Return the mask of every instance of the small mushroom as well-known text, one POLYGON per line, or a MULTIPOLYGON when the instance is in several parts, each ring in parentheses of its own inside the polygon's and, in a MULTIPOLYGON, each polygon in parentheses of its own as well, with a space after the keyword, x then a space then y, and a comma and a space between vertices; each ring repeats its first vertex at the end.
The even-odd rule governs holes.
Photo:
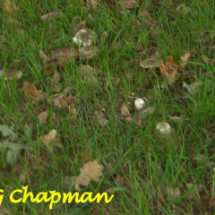
POLYGON ((171 132, 171 127, 169 123, 165 122, 159 122, 158 124, 157 122, 156 129, 158 130, 163 134, 170 134, 171 132))
POLYGON ((135 100, 134 104, 137 110, 140 110, 144 107, 145 103, 143 99, 142 98, 139 98, 135 99, 135 100))
POLYGON ((88 46, 92 45, 93 39, 93 32, 89 30, 84 28, 84 29, 79 30, 75 35, 73 38, 73 42, 76 44, 83 46, 88 46))

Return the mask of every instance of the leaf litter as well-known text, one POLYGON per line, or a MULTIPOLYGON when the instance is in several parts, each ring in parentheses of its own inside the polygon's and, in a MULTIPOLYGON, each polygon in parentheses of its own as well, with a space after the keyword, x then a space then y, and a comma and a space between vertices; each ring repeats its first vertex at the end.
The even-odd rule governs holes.
MULTIPOLYGON (((52 51, 50 55, 45 54, 46 51, 40 51, 39 55, 46 71, 49 69, 53 75, 52 83, 58 83, 60 80, 58 71, 50 67, 56 67, 60 66, 64 67, 65 63, 75 60, 78 64, 78 61, 91 59, 93 57, 97 54, 99 50, 96 46, 92 46, 94 32, 86 28, 86 21, 83 21, 76 26, 73 30, 74 37, 72 41, 80 47, 76 48, 72 46, 62 48, 58 48, 52 51)), ((190 52, 186 52, 181 56, 179 65, 175 62, 172 56, 167 56, 165 63, 157 52, 149 58, 144 60, 140 60, 139 64, 142 68, 147 69, 155 68, 160 70, 161 75, 166 79, 169 85, 172 85, 178 78, 180 76, 179 71, 185 69, 189 61, 190 56, 190 52)), ((99 165, 97 161, 89 161, 82 166, 79 176, 72 177, 75 184, 75 189, 79 191, 81 190, 80 185, 87 186, 91 180, 98 184, 102 175, 103 166, 99 165)), ((62 109, 67 108, 70 114, 70 119, 75 119, 77 115, 77 110, 75 106, 74 98, 66 93, 61 93, 63 94, 52 99, 52 102, 55 107, 62 109)), ((29 82, 25 82, 24 89, 25 96, 29 98, 31 97, 37 100, 42 100, 44 97, 41 90, 38 90, 35 85, 34 85, 29 82)), ((80 64, 78 70, 80 76, 96 82, 97 71, 89 65, 80 64)), ((138 28, 142 27, 142 21, 143 20, 146 26, 154 30, 156 26, 155 22, 148 11, 143 11, 141 16, 142 20, 137 20, 136 21, 138 28)), ((58 132, 54 129, 42 137, 42 139, 46 146, 52 151, 54 151, 55 140, 58 132)), ((107 116, 105 115, 105 111, 99 111, 95 110, 93 117, 102 127, 106 127, 108 123, 107 116)), ((132 10, 137 7, 137 3, 133 0, 125 0, 116 5, 118 5, 120 9, 125 9, 132 10)), ((147 107, 140 105, 142 110, 137 112, 140 117, 149 115, 155 112, 155 107, 147 107)), ((174 189, 167 187, 166 193, 174 199, 180 198, 181 192, 178 188, 174 189)), ((132 121, 132 116, 125 103, 123 103, 120 110, 120 113, 127 118, 132 121)), ((37 116, 40 123, 46 125, 49 113, 48 111, 43 111, 37 116)), ((166 125, 162 127, 157 125, 157 129, 162 133, 171 133, 172 129, 168 127, 166 122, 161 122, 166 125)), ((40 18, 45 21, 59 17, 58 13, 52 12, 40 18)), ((198 86, 198 82, 188 85, 184 81, 182 86, 190 92, 195 91, 195 84, 198 86)), ((94 0, 87 0, 85 4, 88 7, 98 8, 98 1, 94 0)), ((139 119, 136 124, 140 127, 145 122, 141 119, 139 119)), ((14 155, 10 152, 7 156, 10 160, 14 155)), ((115 5, 110 0, 109 5, 115 5)), ((212 62, 206 59, 205 61, 212 62)), ((12 14, 14 12, 8 12, 12 14)), ((9 145, 13 146, 13 143, 9 145)))

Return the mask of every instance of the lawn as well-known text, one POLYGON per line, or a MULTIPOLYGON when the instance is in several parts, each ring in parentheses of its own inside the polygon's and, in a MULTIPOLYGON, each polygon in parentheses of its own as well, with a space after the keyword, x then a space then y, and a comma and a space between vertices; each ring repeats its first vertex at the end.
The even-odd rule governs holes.
POLYGON ((87 214, 138 214, 142 215, 187 214, 215 214, 215 27, 215 1, 147 0, 126 0, 122 1, 94 0, 91 5, 89 0, 50 1, 46 0, 2 0, 0 6, 0 214, 87 214), (45 202, 42 193, 40 203, 33 202, 30 197, 24 202, 15 203, 11 201, 11 193, 20 188, 20 194, 16 193, 14 199, 23 199, 23 186, 28 186, 28 191, 33 193, 35 198, 38 193, 45 192, 50 196, 53 190, 61 194, 72 192, 82 194, 91 191, 93 195, 106 192, 108 196, 115 195, 109 204, 104 201, 79 203, 75 202, 56 202, 50 211, 50 202, 45 202))

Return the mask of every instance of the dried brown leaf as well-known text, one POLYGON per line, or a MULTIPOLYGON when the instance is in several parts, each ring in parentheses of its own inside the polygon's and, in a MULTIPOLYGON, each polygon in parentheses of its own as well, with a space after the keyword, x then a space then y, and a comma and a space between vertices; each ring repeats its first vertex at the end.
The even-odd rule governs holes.
POLYGON ((172 85, 177 79, 179 76, 179 75, 176 69, 172 71, 171 72, 169 75, 168 73, 167 80, 168 85, 172 85))
POLYGON ((144 20, 145 24, 150 27, 151 26, 153 25, 153 21, 150 14, 146 11, 143 11, 141 15, 141 16, 144 20))
POLYGON ((187 64, 191 54, 190 53, 189 51, 185 52, 180 58, 180 60, 183 62, 179 63, 179 65, 182 69, 186 67, 187 64))
POLYGON ((131 10, 131 9, 135 9, 137 7, 136 2, 135 0, 121 0, 120 2, 120 6, 121 4, 123 8, 131 10))
POLYGON ((130 116, 126 116, 126 120, 129 122, 134 122, 134 119, 129 115, 130 116))
POLYGON ((60 15, 60 13, 56 11, 55 11, 48 13, 42 16, 41 15, 41 19, 44 21, 47 21, 53 18, 58 18, 60 15))
POLYGON ((98 9, 98 0, 86 0, 87 6, 87 7, 91 7, 91 6, 96 9, 97 7, 98 9))
POLYGON ((9 69, 5 70, 5 73, 4 72, 3 68, 1 71, 0 69, 0 77, 4 76, 4 80, 16 79, 20 79, 21 78, 23 74, 21 70, 11 69, 9 69), (5 74, 5 76, 3 75, 5 74))
POLYGON ((71 60, 72 59, 77 59, 78 57, 78 50, 72 47, 67 47, 65 48, 60 48, 55 50, 51 52, 50 59, 50 60, 54 60, 54 59, 58 60, 62 62, 67 62, 71 60))
POLYGON ((51 81, 51 82, 55 84, 57 84, 60 80, 60 74, 56 71, 55 70, 51 81))
POLYGON ((72 109, 71 107, 69 119, 74 119, 76 117, 77 113, 77 112, 76 108, 73 107, 72 109))
POLYGON ((188 91, 190 94, 196 94, 194 93, 198 92, 199 88, 201 87, 203 83, 200 81, 197 81, 193 82, 193 83, 189 85, 184 82, 183 83, 183 87, 185 87, 188 91))
POLYGON ((3 5, 3 9, 5 10, 8 15, 16 15, 16 13, 18 9, 14 3, 10 0, 2 0, 3 5))
POLYGON ((66 97, 63 95, 61 95, 52 99, 52 104, 57 107, 60 108, 69 108, 68 103, 67 105, 66 97))
POLYGON ((135 28, 140 28, 142 25, 140 21, 136 19, 135 18, 134 23, 135 28))
POLYGON ((161 58, 157 52, 155 55, 151 56, 151 57, 144 60, 139 63, 139 65, 143 68, 157 68, 163 66, 164 64, 163 60, 161 58))
POLYGON ((181 190, 178 188, 174 189, 172 188, 166 187, 166 191, 168 195, 170 195, 172 199, 176 199, 180 197, 181 195, 181 190))
POLYGON ((48 56, 41 50, 39 53, 40 58, 43 64, 46 64, 49 60, 48 56))
POLYGON ((95 75, 97 73, 97 69, 95 69, 89 65, 87 65, 81 64, 78 69, 81 76, 88 75, 86 76, 91 75, 95 75))
POLYGON ((191 12, 190 8, 183 4, 180 5, 175 9, 177 13, 186 14, 190 13, 191 12))
POLYGON ((101 124, 102 127, 106 127, 106 126, 108 123, 108 121, 105 117, 104 113, 101 112, 96 110, 94 113, 95 116, 100 126, 101 124))
POLYGON ((126 116, 130 116, 130 113, 127 107, 126 103, 123 103, 120 110, 121 110, 121 113, 122 115, 128 117, 126 116))
POLYGON ((49 111, 47 110, 45 111, 44 111, 39 114, 38 115, 37 117, 40 123, 42 124, 46 124, 47 122, 49 111))
POLYGON ((45 97, 42 95, 42 91, 37 89, 36 86, 27 81, 25 81, 24 84, 24 92, 25 96, 27 99, 30 98, 34 99, 38 101, 43 99, 45 97))
POLYGON ((179 76, 178 71, 177 73, 178 66, 175 61, 174 61, 172 56, 167 56, 169 57, 166 57, 165 65, 163 65, 160 67, 160 71, 163 77, 166 78, 169 85, 173 84, 177 79, 179 76))
POLYGON ((54 144, 53 146, 52 141, 56 138, 57 134, 57 132, 54 128, 53 130, 51 130, 48 134, 43 136, 42 139, 42 140, 44 143, 51 151, 52 153, 54 150, 54 144))
POLYGON ((98 48, 94 46, 85 46, 87 47, 83 47, 79 49, 79 53, 80 59, 89 59, 95 56, 98 52, 98 48))
POLYGON ((80 172, 79 176, 76 177, 75 184, 75 188, 78 192, 79 191, 81 190, 80 186, 82 185, 84 186, 88 186, 88 185, 91 180, 97 183, 101 182, 100 181, 100 177, 102 176, 103 165, 100 165, 95 159, 94 161, 90 161, 84 164, 80 171, 80 172))

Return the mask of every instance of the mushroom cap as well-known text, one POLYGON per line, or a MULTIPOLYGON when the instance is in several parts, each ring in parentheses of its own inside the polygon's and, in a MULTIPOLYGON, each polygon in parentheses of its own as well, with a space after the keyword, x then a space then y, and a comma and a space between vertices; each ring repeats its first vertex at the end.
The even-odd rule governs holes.
POLYGON ((142 109, 145 103, 145 102, 142 98, 139 98, 135 99, 134 106, 135 104, 135 106, 138 110, 142 109))
POLYGON ((156 129, 158 130, 163 134, 170 134, 171 132, 171 127, 169 123, 165 122, 159 122, 158 124, 157 122, 156 129))

